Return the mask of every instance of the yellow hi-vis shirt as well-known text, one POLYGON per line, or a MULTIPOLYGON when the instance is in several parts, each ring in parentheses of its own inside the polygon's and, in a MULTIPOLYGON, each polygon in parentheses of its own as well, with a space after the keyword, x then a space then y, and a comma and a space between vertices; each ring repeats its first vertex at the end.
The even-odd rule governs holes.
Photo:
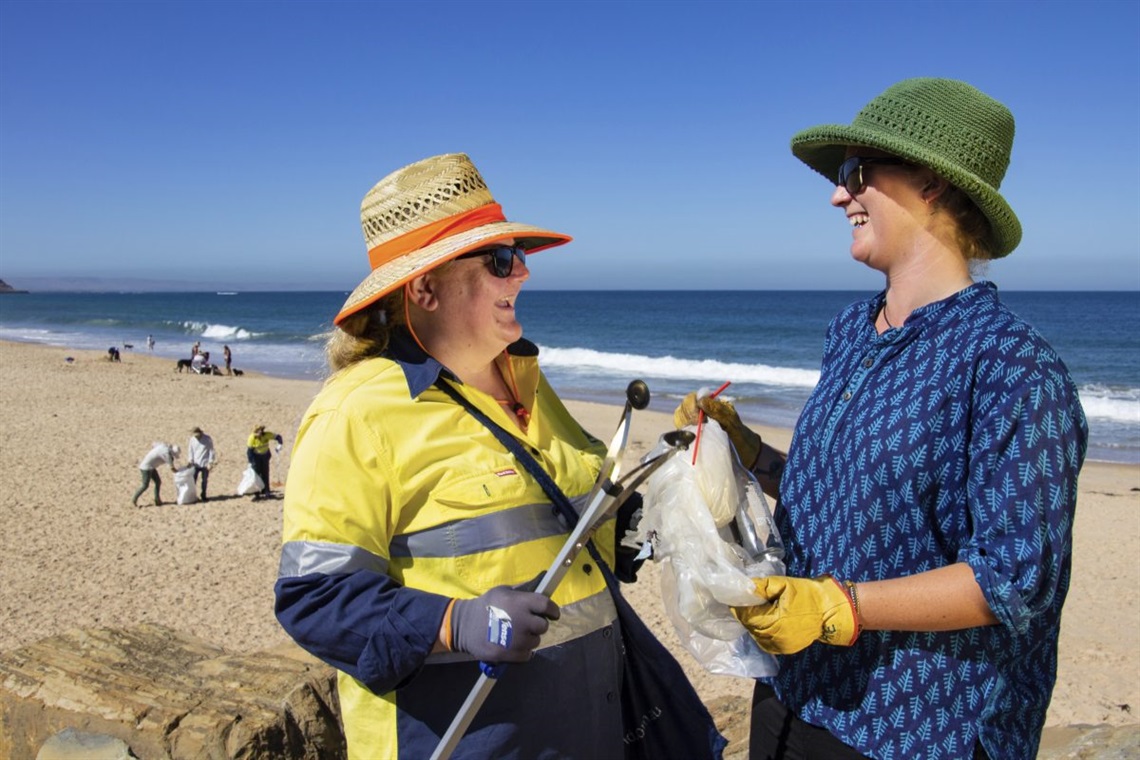
POLYGON ((278 438, 278 434, 267 430, 259 434, 252 434, 248 437, 247 444, 247 448, 252 449, 259 454, 265 454, 269 452, 270 444, 278 438))
MULTIPOLYGON (((362 639, 362 658, 383 686, 377 694, 343 670, 364 673, 365 665, 354 661, 342 667, 338 692, 351 757, 426 757, 434 746, 421 730, 404 729, 409 724, 447 727, 459 704, 444 692, 465 695, 475 678, 443 677, 456 655, 429 655, 435 630, 403 631, 409 624, 384 608, 383 621, 361 618, 353 611, 377 603, 369 585, 385 576, 403 587, 451 598, 473 598, 495 586, 523 584, 549 568, 568 535, 542 489, 484 425, 433 385, 413 397, 401 364, 386 358, 374 358, 349 367, 328 381, 305 414, 297 436, 285 493, 283 551, 277 616, 290 629, 281 610, 281 582, 313 585, 313 596, 294 606, 322 616, 315 637, 362 639), (354 584, 331 604, 332 590, 354 584)), ((588 553, 582 551, 552 597, 561 610, 531 662, 511 667, 499 689, 515 701, 501 706, 513 727, 512 746, 530 746, 515 718, 526 710, 555 709, 542 700, 564 702, 550 716, 567 714, 567 703, 589 704, 589 725, 569 723, 576 742, 600 731, 607 752, 621 753, 621 709, 613 701, 620 688, 620 645, 611 634, 616 613, 603 576, 588 553), (541 683, 528 684, 530 674, 543 674, 541 683)), ((503 428, 517 437, 579 510, 598 473, 606 449, 572 418, 539 370, 536 356, 503 356, 498 361, 510 361, 522 403, 532 412, 525 434, 493 398, 442 373, 444 379, 503 428)), ((611 568, 614 561, 614 520, 608 520, 594 536, 595 545, 611 568)), ((494 715, 494 691, 483 710, 494 715)))

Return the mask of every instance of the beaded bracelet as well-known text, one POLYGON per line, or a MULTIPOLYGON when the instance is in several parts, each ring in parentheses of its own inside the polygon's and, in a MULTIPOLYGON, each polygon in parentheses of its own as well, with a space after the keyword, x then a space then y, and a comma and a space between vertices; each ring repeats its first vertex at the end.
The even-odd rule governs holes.
POLYGON ((855 622, 858 634, 862 632, 863 628, 858 597, 857 588, 855 582, 846 579, 843 584, 851 601, 855 615, 855 622))

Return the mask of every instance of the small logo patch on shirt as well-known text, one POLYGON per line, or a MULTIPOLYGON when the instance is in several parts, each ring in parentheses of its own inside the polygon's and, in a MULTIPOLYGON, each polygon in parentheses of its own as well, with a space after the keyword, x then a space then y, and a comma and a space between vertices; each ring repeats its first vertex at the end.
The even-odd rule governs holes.
POLYGON ((504 477, 516 475, 518 474, 516 470, 512 468, 506 468, 508 469, 501 470, 494 473, 497 477, 504 477))

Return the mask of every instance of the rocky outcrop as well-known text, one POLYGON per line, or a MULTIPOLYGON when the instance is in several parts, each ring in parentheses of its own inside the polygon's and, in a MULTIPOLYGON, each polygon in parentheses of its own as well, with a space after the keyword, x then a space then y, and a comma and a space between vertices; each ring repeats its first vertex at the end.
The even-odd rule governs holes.
POLYGON ((335 693, 335 672, 293 646, 249 655, 232 655, 206 641, 159 626, 143 625, 130 628, 74 631, 0 655, 0 757, 33 760, 67 729, 78 732, 71 740, 92 735, 117 738, 140 760, 302 759, 317 760, 344 758, 345 752, 335 693))
POLYGON ((0 279, 0 294, 25 294, 29 292, 25 290, 20 290, 13 288, 4 281, 0 279))
POLYGON ((1140 757, 1140 723, 1121 726, 1099 725, 1079 725, 1059 727, 1047 727, 1043 734, 1037 760, 1134 760, 1140 757))

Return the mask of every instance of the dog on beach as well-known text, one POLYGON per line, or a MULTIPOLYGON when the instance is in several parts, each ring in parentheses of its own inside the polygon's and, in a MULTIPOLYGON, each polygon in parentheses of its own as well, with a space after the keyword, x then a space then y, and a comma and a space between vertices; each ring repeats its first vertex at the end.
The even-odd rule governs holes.
POLYGON ((241 376, 244 374, 242 370, 236 368, 232 370, 232 374, 235 376, 241 376))
POLYGON ((177 361, 176 370, 177 372, 181 373, 185 370, 191 370, 192 361, 189 359, 180 359, 177 361))

